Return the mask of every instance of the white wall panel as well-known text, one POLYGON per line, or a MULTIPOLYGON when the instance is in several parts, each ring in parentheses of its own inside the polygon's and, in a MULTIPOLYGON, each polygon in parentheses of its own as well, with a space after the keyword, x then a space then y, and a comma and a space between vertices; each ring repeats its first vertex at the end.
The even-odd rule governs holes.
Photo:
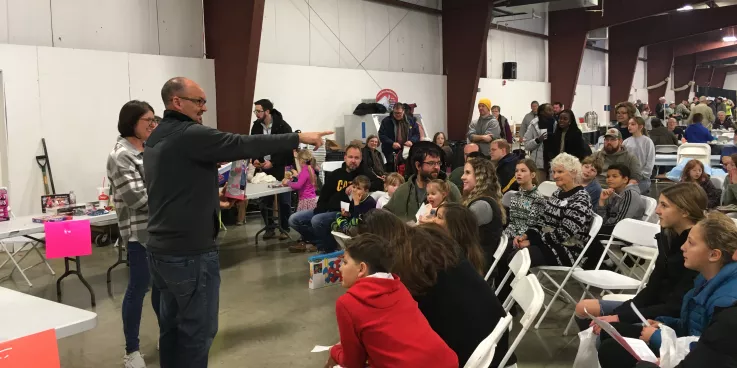
POLYGON ((737 90, 737 72, 731 72, 733 73, 728 73, 725 80, 724 87, 726 89, 737 90))
POLYGON ((51 6, 53 18, 54 46, 58 47, 159 54, 156 6, 156 0, 101 1, 97 0, 51 0, 51 6))
POLYGON ((576 117, 576 119, 583 118, 586 113, 590 111, 593 111, 597 113, 598 119, 600 125, 604 124, 609 121, 609 112, 605 111, 605 105, 610 104, 609 97, 610 90, 608 86, 590 85, 586 85, 578 84, 576 88, 574 101, 571 109, 576 117))
POLYGON ((51 11, 49 0, 4 0, 5 4, 1 4, 7 6, 8 20, 7 26, 8 32, 8 43, 24 45, 52 46, 51 11))
MULTIPOLYGON (((204 32, 202 0, 155 0, 158 8, 158 22, 160 53, 162 55, 189 57, 199 58, 204 56, 204 32)), ((127 50, 129 53, 134 51, 127 50)))
MULTIPOLYGON (((270 98, 293 128, 305 131, 325 130, 344 126, 344 115, 350 115, 361 99, 374 97, 380 88, 362 70, 259 63, 255 94, 259 98, 270 98), (288 82, 291 88, 283 88, 288 82), (301 83, 291 83, 297 79, 301 83)), ((428 136, 445 129, 446 114, 445 77, 438 75, 371 71, 372 75, 381 86, 394 88, 401 100, 418 104, 417 111, 422 114, 428 136)))
MULTIPOLYGON (((271 63, 350 68, 358 68, 361 61, 366 69, 421 73, 440 74, 442 61, 441 48, 440 19, 436 16, 361 0, 309 0, 309 4, 299 0, 267 0, 262 35, 260 61, 271 63)), ((427 0, 428 5, 437 6, 437 1, 427 0)))
POLYGON ((638 88, 642 88, 647 87, 646 72, 646 63, 642 61, 638 60, 636 66, 633 82, 633 87, 638 88))
POLYGON ((40 153, 42 134, 38 77, 37 48, 32 46, 0 45, 0 69, 3 75, 6 109, 6 122, 8 137, 8 172, 10 203, 15 214, 28 214, 40 211, 39 196, 43 194, 43 187, 41 174, 34 157, 40 153))
POLYGON ((502 79, 502 63, 507 62, 517 62, 517 80, 524 81, 545 82, 546 71, 545 69, 547 57, 545 52, 546 48, 546 41, 535 37, 521 35, 495 30, 490 30, 487 42, 487 56, 488 62, 487 69, 488 77, 492 79, 502 79))
POLYGON ((96 199, 96 191, 106 174, 106 159, 118 134, 117 127, 118 114, 122 105, 129 100, 128 79, 128 62, 126 54, 120 53, 58 48, 38 48, 38 66, 41 106, 42 133, 46 140, 57 192, 64 193, 74 190, 79 201, 90 201, 96 199), (75 101, 84 101, 83 108, 70 108, 71 99, 75 101))
POLYGON ((217 101, 215 92, 214 59, 201 59, 135 54, 128 54, 128 65, 130 80, 130 98, 144 100, 151 104, 157 115, 162 116, 164 107, 161 97, 161 88, 168 79, 175 76, 184 76, 198 83, 206 93, 208 111, 203 116, 203 123, 208 126, 217 127, 216 111, 217 101))
POLYGON ((590 85, 603 86, 607 85, 607 73, 606 68, 607 54, 603 52, 588 49, 584 49, 584 52, 579 73, 578 84, 585 85, 590 85))
POLYGON ((0 43, 5 43, 112 51, 158 54, 193 57, 202 57, 204 48, 202 0, 0 0, 0 43))

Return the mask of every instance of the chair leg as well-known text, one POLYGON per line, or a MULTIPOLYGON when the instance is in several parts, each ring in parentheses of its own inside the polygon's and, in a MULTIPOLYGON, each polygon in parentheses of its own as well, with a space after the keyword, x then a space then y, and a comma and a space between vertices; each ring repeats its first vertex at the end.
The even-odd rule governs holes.
POLYGON ((38 243, 32 245, 32 248, 37 252, 39 256, 45 264, 49 270, 52 275, 54 275, 56 274, 48 262, 46 258, 38 248, 38 243))
MULTIPOLYGON (((556 300, 563 289, 563 286, 568 278, 567 276, 562 285, 559 284, 552 279, 552 277, 547 274, 547 272, 542 271, 541 273, 549 279, 556 287, 556 291, 551 300, 545 307, 545 309, 535 325, 535 329, 539 329, 539 327, 549 311, 552 306, 553 302, 556 300)), ((565 295, 568 295, 567 291, 565 295)))
POLYGON ((20 272, 23 277, 30 287, 32 287, 32 284, 28 278, 25 274, 24 270, 20 267, 18 263, 13 256, 14 255, 9 252, 5 243, 0 243, 0 244, 14 265, 14 268, 8 276, 9 278, 12 274, 12 271, 16 269, 20 272))

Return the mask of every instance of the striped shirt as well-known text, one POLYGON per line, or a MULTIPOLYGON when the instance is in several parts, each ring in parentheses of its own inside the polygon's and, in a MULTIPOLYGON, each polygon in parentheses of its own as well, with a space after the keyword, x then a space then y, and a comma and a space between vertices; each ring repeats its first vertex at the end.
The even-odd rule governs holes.
POLYGON ((148 222, 148 196, 145 187, 143 165, 143 153, 122 137, 118 137, 115 147, 109 155, 107 162, 107 175, 113 187, 113 201, 117 215, 121 240, 125 245, 130 241, 136 241, 145 244, 148 240, 147 226, 148 222))

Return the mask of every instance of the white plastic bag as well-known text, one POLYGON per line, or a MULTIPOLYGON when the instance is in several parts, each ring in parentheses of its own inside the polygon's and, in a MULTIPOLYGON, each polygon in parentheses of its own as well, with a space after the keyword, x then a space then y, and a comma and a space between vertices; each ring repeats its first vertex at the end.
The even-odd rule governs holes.
POLYGON ((700 340, 698 336, 690 336, 678 338, 674 330, 666 325, 662 324, 660 326, 661 341, 660 354, 660 368, 674 368, 681 362, 690 351, 690 343, 700 340))
POLYGON ((580 341, 577 354, 574 362, 572 368, 596 368, 600 367, 598 360, 598 353, 596 347, 597 336, 593 332, 593 327, 591 327, 586 330, 579 332, 578 336, 580 341))

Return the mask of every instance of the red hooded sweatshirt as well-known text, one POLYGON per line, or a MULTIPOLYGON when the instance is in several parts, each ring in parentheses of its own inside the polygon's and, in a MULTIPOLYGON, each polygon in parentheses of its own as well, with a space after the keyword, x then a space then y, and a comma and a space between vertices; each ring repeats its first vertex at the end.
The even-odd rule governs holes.
POLYGON ((370 277, 360 279, 343 295, 336 301, 336 312, 341 342, 330 349, 331 357, 341 366, 347 368, 365 368, 367 361, 371 368, 418 367, 457 368, 459 363, 455 353, 432 329, 409 292, 395 274, 394 280, 370 277))

